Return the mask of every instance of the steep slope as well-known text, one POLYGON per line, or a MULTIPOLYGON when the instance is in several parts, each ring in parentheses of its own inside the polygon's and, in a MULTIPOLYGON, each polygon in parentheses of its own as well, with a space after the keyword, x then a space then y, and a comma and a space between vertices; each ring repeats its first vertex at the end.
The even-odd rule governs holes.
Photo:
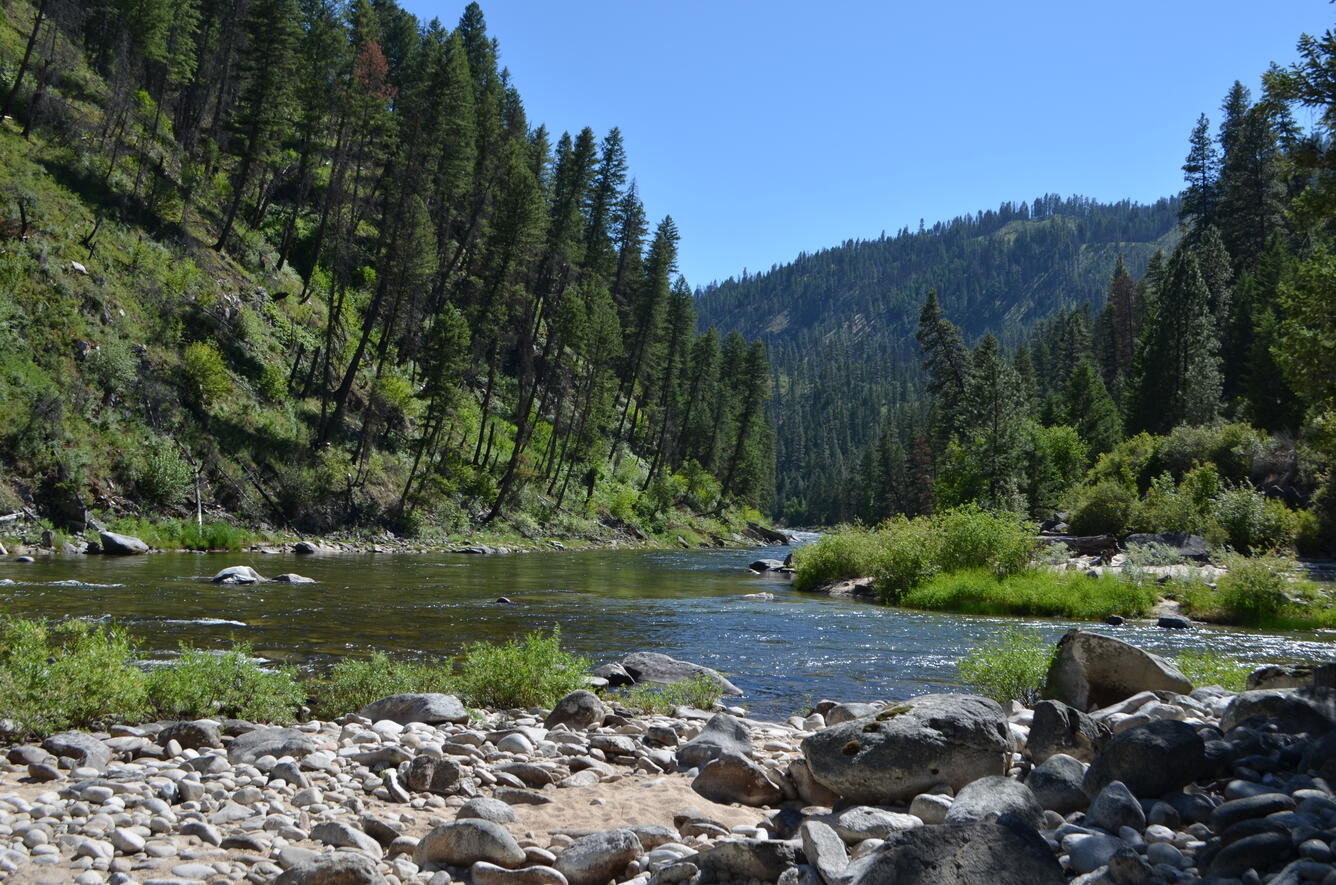
POLYGON ((918 421, 919 353, 914 337, 919 309, 928 290, 936 290, 945 313, 972 339, 991 331, 1007 344, 1016 343, 1036 322, 1063 309, 1100 306, 1119 254, 1138 277, 1155 250, 1171 248, 1177 237, 1178 201, 1166 199, 1149 206, 1131 203, 1101 204, 1087 198, 1046 196, 1019 206, 1011 204, 923 229, 868 241, 850 241, 762 273, 713 285, 697 294, 701 323, 764 339, 771 357, 773 393, 772 407, 777 433, 776 511, 798 521, 808 518, 804 502, 811 485, 843 471, 831 469, 867 446, 888 414, 902 411, 906 422, 918 421))

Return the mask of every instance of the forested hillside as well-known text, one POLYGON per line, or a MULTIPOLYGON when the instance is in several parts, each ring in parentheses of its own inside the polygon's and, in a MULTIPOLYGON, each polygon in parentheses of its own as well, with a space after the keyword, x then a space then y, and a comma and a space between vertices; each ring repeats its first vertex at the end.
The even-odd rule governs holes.
POLYGON ((198 488, 205 507, 302 530, 368 524, 410 534, 426 524, 451 529, 504 522, 526 534, 555 527, 577 534, 624 522, 662 532, 678 516, 717 517, 768 495, 772 458, 764 405, 769 371, 764 347, 735 335, 698 334, 695 304, 675 265, 679 234, 670 216, 652 219, 638 197, 619 131, 556 133, 529 119, 476 3, 453 26, 419 21, 389 0, 4 0, 0 16, 0 511, 31 506, 60 525, 80 526, 84 513, 189 513, 198 488))
POLYGON ((1088 304, 1095 311, 1103 304, 1107 284, 1120 258, 1136 274, 1143 272, 1155 250, 1172 247, 1178 236, 1178 202, 1101 204, 1084 198, 1047 195, 1017 206, 1012 204, 911 232, 907 229, 872 241, 847 242, 766 272, 711 286, 697 294, 702 322, 763 338, 771 355, 774 395, 770 406, 777 432, 776 509, 792 522, 826 524, 853 516, 845 497, 850 473, 889 419, 911 445, 926 419, 919 346, 914 337, 925 293, 935 290, 944 313, 959 324, 970 341, 989 331, 1015 345, 1043 318, 1088 304))

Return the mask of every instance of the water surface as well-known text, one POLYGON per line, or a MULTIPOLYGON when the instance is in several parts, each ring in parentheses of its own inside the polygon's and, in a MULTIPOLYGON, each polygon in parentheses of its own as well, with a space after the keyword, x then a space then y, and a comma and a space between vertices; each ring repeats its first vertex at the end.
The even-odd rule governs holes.
MULTIPOLYGON (((742 702, 757 716, 779 719, 822 697, 850 700, 906 697, 958 685, 955 662, 977 643, 1019 623, 1035 626, 1054 640, 1076 622, 973 617, 915 612, 795 593, 784 576, 754 576, 745 566, 759 557, 784 558, 787 547, 721 551, 576 551, 493 556, 393 554, 307 556, 244 554, 159 554, 142 557, 59 557, 30 564, 0 562, 0 575, 17 583, 0 587, 0 608, 17 616, 111 618, 129 627, 148 657, 167 657, 182 642, 202 647, 224 647, 231 639, 249 641, 262 657, 310 667, 377 649, 404 656, 449 655, 475 640, 501 640, 560 625, 565 646, 602 662, 635 650, 655 650, 720 669, 747 693, 742 702), (207 579, 226 565, 249 564, 265 576, 294 571, 319 580, 317 585, 215 586, 207 579), (775 595, 773 600, 744 598, 763 591, 775 595), (517 604, 497 604, 503 595, 517 604)), ((1336 659, 1331 633, 1278 633, 1207 627, 1178 632, 1136 625, 1098 627, 1148 650, 1172 655, 1184 649, 1207 648, 1253 663, 1336 659)))

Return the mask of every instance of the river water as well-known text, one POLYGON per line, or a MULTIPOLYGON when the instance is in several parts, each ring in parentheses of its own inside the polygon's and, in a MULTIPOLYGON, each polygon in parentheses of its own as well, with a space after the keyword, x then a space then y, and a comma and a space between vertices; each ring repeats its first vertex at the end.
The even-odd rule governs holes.
MULTIPOLYGON (((243 554, 164 554, 136 557, 59 557, 30 564, 0 562, 0 576, 16 583, 0 586, 0 609, 14 616, 112 619, 128 627, 149 659, 169 657, 181 642, 205 648, 225 647, 233 639, 252 643, 258 657, 315 667, 341 656, 380 649, 401 656, 449 656, 474 640, 502 640, 560 625, 564 646, 602 662, 636 650, 655 650, 717 668, 747 693, 740 702, 761 718, 782 718, 819 699, 860 700, 901 698, 959 685, 955 664, 973 645, 1018 623, 1036 627, 1055 640, 1074 622, 931 614, 797 594, 784 576, 754 576, 745 566, 756 558, 784 558, 787 547, 721 551, 576 551, 488 556, 404 554, 306 556, 243 554), (315 585, 214 586, 207 579, 224 566, 247 564, 266 576, 295 571, 320 581, 315 585), (744 598, 763 591, 775 595, 773 600, 744 598), (515 605, 494 602, 503 595, 515 605)), ((1335 633, 1276 633, 1209 627, 1177 632, 1137 625, 1094 627, 1160 654, 1205 647, 1250 663, 1336 659, 1335 633)))

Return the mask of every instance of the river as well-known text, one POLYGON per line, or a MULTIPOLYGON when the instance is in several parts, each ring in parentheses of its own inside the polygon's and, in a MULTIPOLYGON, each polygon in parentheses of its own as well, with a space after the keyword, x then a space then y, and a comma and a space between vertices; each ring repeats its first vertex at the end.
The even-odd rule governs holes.
MULTIPOLYGON (((559 624, 565 646, 602 662, 636 650, 655 650, 720 669, 747 693, 740 702, 761 718, 783 718, 818 699, 861 700, 898 698, 958 686, 955 662, 977 643, 1016 623, 1037 627, 1055 641, 1073 622, 973 617, 916 612, 795 593, 784 576, 754 576, 745 566, 759 557, 783 558, 788 548, 713 551, 576 551, 488 556, 403 554, 306 556, 243 554, 160 554, 137 557, 57 557, 28 564, 0 562, 0 576, 16 583, 0 586, 0 609, 14 616, 111 618, 129 628, 150 660, 170 656, 180 642, 215 649, 234 639, 251 642, 258 656, 306 667, 377 649, 404 656, 449 655, 476 640, 502 640, 559 624), (222 567, 248 563, 265 576, 295 571, 320 581, 314 585, 214 586, 207 579, 222 567), (762 591, 774 594, 773 600, 743 598, 762 591), (515 605, 494 602, 506 595, 515 605)), ((1336 659, 1330 633, 1273 634, 1230 628, 1199 627, 1189 631, 1170 631, 1140 624, 1110 628, 1095 627, 1159 654, 1206 647, 1250 663, 1336 659)))

